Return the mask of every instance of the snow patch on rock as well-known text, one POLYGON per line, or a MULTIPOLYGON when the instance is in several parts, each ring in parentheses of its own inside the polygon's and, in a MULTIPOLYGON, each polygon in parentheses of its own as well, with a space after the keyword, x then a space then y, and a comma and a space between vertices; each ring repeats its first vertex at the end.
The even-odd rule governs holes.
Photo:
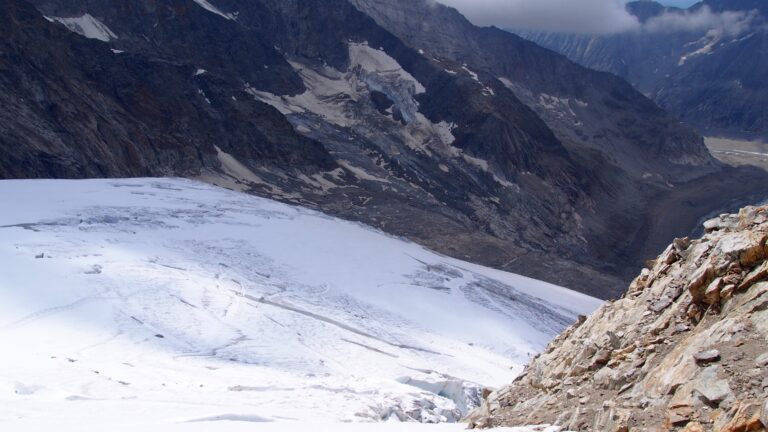
POLYGON ((79 34, 87 38, 101 40, 99 41, 108 42, 114 39, 118 39, 117 35, 109 29, 109 27, 90 14, 87 13, 78 17, 45 17, 51 20, 61 23, 71 31, 79 34))
POLYGON ((227 13, 223 12, 208 1, 206 0, 192 0, 206 10, 222 17, 229 20, 236 20, 236 14, 227 13))

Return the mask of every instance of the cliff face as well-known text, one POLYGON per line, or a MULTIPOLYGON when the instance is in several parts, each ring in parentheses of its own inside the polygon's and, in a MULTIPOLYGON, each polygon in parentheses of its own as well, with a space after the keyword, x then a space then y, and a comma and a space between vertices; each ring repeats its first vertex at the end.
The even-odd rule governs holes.
POLYGON ((704 224, 706 234, 699 240, 677 239, 633 281, 624 297, 617 301, 607 303, 588 318, 582 319, 551 343, 544 353, 537 357, 514 383, 490 394, 482 407, 469 417, 470 427, 535 424, 556 424, 571 430, 610 431, 645 431, 668 430, 703 431, 765 431, 768 424, 768 259, 768 207, 746 207, 737 215, 723 215, 704 224))

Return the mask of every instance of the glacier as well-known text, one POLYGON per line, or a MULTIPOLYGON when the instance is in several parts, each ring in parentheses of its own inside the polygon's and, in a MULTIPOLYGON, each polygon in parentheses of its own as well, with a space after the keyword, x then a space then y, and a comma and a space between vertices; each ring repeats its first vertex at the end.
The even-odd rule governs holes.
MULTIPOLYGON (((0 378, 0 428, 7 430, 83 430, 83 425, 110 425, 111 430, 207 430, 241 430, 258 423, 259 431, 305 430, 307 424, 318 430, 383 430, 394 421, 401 425, 396 430, 426 430, 430 427, 398 422, 453 423, 479 402, 483 388, 509 383, 535 354, 577 317, 598 308, 599 300, 550 284, 456 260, 357 223, 340 220, 309 210, 185 179, 122 179, 116 180, 0 180, 0 378)), ((432 426, 433 431, 462 430, 461 424, 432 426)))

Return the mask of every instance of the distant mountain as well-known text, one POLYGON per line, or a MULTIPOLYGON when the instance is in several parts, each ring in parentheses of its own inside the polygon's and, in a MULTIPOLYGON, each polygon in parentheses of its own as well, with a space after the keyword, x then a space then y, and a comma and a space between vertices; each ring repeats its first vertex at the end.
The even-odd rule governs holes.
POLYGON ((686 235, 704 215, 759 197, 767 174, 757 170, 727 168, 712 158, 699 136, 616 76, 587 69, 530 42, 495 28, 476 28, 455 10, 427 1, 383 0, 66 0, 11 0, 0 12, 0 119, 0 178, 49 177, 186 176, 317 209, 404 236, 446 254, 550 281, 601 297, 616 296, 626 280, 672 236, 686 235))
POLYGON ((703 134, 752 139, 768 139, 768 89, 764 77, 768 75, 768 3, 758 0, 705 0, 686 10, 665 7, 653 1, 641 1, 629 3, 626 8, 643 23, 643 29, 614 35, 581 35, 517 31, 521 35, 541 45, 566 55, 570 59, 588 67, 613 73, 626 79, 642 92, 685 122, 695 127, 703 134), (691 18, 685 26, 686 17, 691 18))

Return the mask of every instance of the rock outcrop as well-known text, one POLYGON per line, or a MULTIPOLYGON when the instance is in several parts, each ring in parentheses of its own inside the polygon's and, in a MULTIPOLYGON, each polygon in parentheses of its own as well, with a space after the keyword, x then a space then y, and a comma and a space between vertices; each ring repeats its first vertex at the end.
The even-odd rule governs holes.
POLYGON ((470 428, 505 425, 555 424, 574 431, 764 431, 768 425, 768 238, 768 206, 743 208, 738 215, 722 215, 705 223, 705 234, 700 240, 677 239, 633 281, 623 298, 606 304, 588 318, 583 318, 551 343, 544 353, 535 358, 515 382, 488 395, 483 406, 469 416, 470 428))

